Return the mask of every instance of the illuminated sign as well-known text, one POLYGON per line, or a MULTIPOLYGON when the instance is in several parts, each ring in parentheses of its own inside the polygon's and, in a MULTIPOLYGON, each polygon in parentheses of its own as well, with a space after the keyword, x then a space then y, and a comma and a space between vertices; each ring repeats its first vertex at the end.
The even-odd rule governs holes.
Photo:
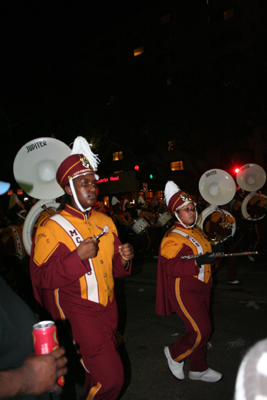
POLYGON ((110 181, 118 181, 119 180, 119 176, 113 176, 115 177, 110 177, 110 181))
POLYGON ((108 182, 108 178, 103 178, 101 179, 100 179, 96 182, 99 183, 108 182))
POLYGON ((102 183, 110 181, 112 182, 113 181, 119 181, 119 176, 112 176, 108 178, 103 178, 98 180, 97 183, 102 183))

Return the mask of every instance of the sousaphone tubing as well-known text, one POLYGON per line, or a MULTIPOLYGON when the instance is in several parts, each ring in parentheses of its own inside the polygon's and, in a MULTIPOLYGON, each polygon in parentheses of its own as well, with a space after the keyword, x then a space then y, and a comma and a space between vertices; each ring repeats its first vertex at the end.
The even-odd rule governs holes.
POLYGON ((224 240, 227 238, 210 238, 207 233, 205 229, 205 223, 207 219, 215 212, 219 212, 221 214, 222 218, 227 220, 227 216, 231 218, 233 222, 230 227, 230 236, 234 236, 236 229, 236 224, 235 219, 229 211, 223 209, 218 207, 225 205, 230 202, 233 198, 235 194, 236 190, 236 185, 233 178, 226 171, 219 169, 212 169, 205 172, 201 177, 199 181, 199 190, 202 196, 210 205, 199 215, 197 223, 198 228, 204 233, 206 237, 216 243, 220 240, 224 240))

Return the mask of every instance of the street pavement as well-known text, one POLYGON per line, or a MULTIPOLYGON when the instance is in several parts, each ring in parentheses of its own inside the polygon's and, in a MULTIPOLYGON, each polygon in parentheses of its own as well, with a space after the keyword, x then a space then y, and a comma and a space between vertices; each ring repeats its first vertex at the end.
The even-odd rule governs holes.
MULTIPOLYGON (((184 381, 179 381, 170 373, 163 351, 164 346, 168 345, 184 334, 184 325, 176 314, 169 316, 160 316, 155 313, 155 304, 157 261, 152 255, 145 258, 137 257, 134 262, 131 276, 121 280, 116 280, 116 292, 118 301, 120 318, 119 328, 125 336, 125 343, 119 347, 125 370, 125 385, 120 400, 233 400, 235 383, 238 368, 243 357, 249 348, 259 340, 266 338, 267 334, 267 278, 266 253, 258 255, 254 262, 250 261, 247 256, 238 257, 238 278, 243 284, 236 286, 227 284, 227 269, 225 265, 214 277, 214 282, 211 299, 211 315, 213 330, 208 346, 207 360, 210 367, 223 373, 223 379, 217 383, 210 383, 188 380, 188 363, 185 362, 185 377, 184 381)), ((76 384, 77 399, 83 390, 83 383, 76 384)))

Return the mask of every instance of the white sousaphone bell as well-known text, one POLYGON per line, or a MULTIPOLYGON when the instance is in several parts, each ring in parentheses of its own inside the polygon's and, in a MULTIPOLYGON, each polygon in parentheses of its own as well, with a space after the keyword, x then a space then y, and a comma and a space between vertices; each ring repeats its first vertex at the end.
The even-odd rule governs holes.
POLYGON ((266 216, 264 215, 253 217, 248 213, 247 208, 249 201, 255 196, 260 197, 267 198, 266 196, 257 192, 261 187, 263 187, 266 181, 266 174, 263 168, 257 164, 249 163, 242 166, 236 176, 236 180, 239 187, 244 190, 250 192, 243 200, 241 206, 241 211, 244 218, 248 220, 255 221, 262 219, 266 216))
POLYGON ((36 222, 39 216, 44 209, 51 209, 56 210, 60 204, 56 202, 57 198, 62 196, 65 193, 56 181, 56 172, 62 161, 70 155, 71 151, 70 147, 58 140, 50 137, 42 137, 30 141, 23 146, 18 152, 13 163, 13 170, 14 176, 20 188, 30 196, 39 200, 30 210, 24 222, 22 237, 25 249, 30 255, 32 242, 32 233, 36 222))
MULTIPOLYGON (((236 190, 236 185, 234 179, 226 171, 219 169, 212 169, 205 172, 201 177, 199 181, 199 190, 202 196, 210 205, 199 215, 197 223, 198 228, 207 236, 204 227, 205 220, 212 214, 216 211, 220 212, 223 216, 227 215, 231 217, 234 221, 231 227, 231 237, 235 234, 236 229, 236 225, 235 218, 227 210, 223 210, 218 207, 226 204, 230 202, 233 198, 235 194, 236 190)), ((213 240, 215 244, 219 240, 214 240, 213 240)))

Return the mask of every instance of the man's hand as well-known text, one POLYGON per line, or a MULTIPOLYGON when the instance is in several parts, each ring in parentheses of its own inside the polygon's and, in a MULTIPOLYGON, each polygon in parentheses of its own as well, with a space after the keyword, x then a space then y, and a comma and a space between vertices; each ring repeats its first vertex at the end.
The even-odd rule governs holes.
POLYGON ((77 252, 81 261, 83 261, 87 259, 96 257, 98 250, 98 246, 99 240, 97 240, 94 238, 88 238, 81 242, 77 248, 77 252))
POLYGON ((120 246, 119 247, 119 252, 121 256, 121 259, 123 266, 126 266, 129 260, 130 261, 134 256, 133 246, 128 243, 127 243, 120 246))
POLYGON ((21 367, 21 370, 23 377, 24 382, 27 384, 27 393, 35 395, 39 395, 45 392, 54 391, 59 394, 62 392, 62 388, 57 382, 58 378, 67 374, 67 369, 66 365, 67 359, 64 355, 65 351, 61 346, 55 350, 49 354, 37 355, 34 353, 29 354, 24 361, 21 367))
POLYGON ((25 359, 23 363, 20 367, 2 371, 0 371, 0 399, 7 399, 29 394, 38 396, 46 392, 53 391, 59 394, 62 392, 61 386, 57 384, 57 379, 67 374, 67 369, 66 364, 68 359, 64 356, 65 352, 64 348, 60 347, 50 353, 42 355, 37 355, 34 353, 30 353, 25 359))

